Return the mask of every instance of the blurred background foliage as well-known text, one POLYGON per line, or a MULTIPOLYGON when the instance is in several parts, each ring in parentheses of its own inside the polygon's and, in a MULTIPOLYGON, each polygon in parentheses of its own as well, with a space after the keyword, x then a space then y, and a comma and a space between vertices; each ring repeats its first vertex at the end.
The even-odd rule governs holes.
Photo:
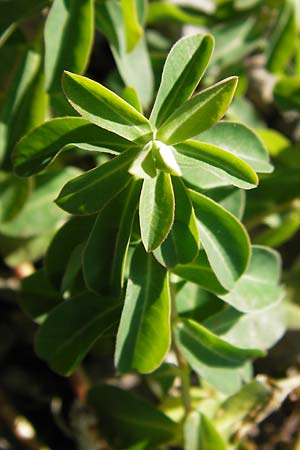
MULTIPOLYGON (((39 268, 53 236, 66 219, 66 214, 51 202, 62 185, 77 173, 105 160, 105 156, 86 155, 78 149, 66 152, 58 157, 45 174, 25 179, 18 178, 12 173, 11 156, 15 144, 26 132, 50 118, 76 115, 63 96, 60 80, 64 69, 83 74, 105 85, 126 98, 132 95, 131 86, 137 91, 146 112, 151 108, 167 53, 178 38, 195 32, 208 31, 215 37, 215 52, 200 87, 206 87, 230 75, 239 75, 238 91, 225 118, 243 123, 255 131, 269 151, 275 170, 270 174, 261 175, 259 187, 246 193, 243 221, 254 244, 267 245, 280 251, 283 263, 284 306, 280 320, 274 319, 274 330, 280 335, 285 319, 288 332, 266 357, 255 365, 256 372, 267 374, 268 383, 276 386, 275 392, 281 392, 263 413, 258 413, 265 393, 257 393, 256 415, 248 419, 248 428, 236 430, 243 437, 239 449, 282 450, 300 450, 300 400, 289 380, 298 376, 300 360, 300 244, 300 5, 299 0, 169 0, 162 1, 73 0, 1 0, 0 5, 0 248, 1 257, 0 288, 0 449, 88 449, 107 448, 96 435, 95 420, 82 401, 88 382, 80 369, 69 379, 61 378, 50 371, 33 353, 33 339, 36 326, 21 310, 18 292, 21 279, 39 268), (293 397, 283 402, 292 390, 293 397), (279 411, 271 414, 279 406, 279 411)), ((119 380, 120 385, 131 386, 146 395, 162 399, 174 379, 172 368, 166 365, 146 381, 130 377, 119 380)), ((113 376, 113 368, 109 358, 112 344, 108 338, 106 345, 96 346, 84 363, 84 368, 92 380, 113 376)), ((53 305, 58 301, 39 271, 39 288, 23 281, 23 290, 36 306, 41 301, 53 305)), ((254 394, 244 393, 236 404, 253 401, 254 394)), ((165 411, 176 411, 176 406, 169 400, 162 404, 165 411)), ((199 393, 195 387, 195 402, 199 393)))

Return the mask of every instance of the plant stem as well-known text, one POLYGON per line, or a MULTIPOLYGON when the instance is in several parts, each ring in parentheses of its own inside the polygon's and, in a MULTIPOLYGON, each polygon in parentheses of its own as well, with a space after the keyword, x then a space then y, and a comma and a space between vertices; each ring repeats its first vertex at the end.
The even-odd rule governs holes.
MULTIPOLYGON (((181 393, 183 404, 185 411, 185 417, 190 412, 192 408, 190 394, 190 369, 188 364, 185 358, 180 350, 176 344, 175 338, 173 333, 173 346, 176 357, 179 370, 180 374, 181 388, 181 393)), ((173 324, 178 318, 176 310, 175 297, 175 293, 170 282, 171 302, 171 318, 173 324)))

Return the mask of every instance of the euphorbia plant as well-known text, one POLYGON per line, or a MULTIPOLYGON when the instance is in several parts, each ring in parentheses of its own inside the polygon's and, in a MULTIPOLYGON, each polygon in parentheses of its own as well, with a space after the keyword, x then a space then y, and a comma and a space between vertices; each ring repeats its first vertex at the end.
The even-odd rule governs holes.
MULTIPOLYGON (((250 360, 261 355, 279 337, 275 332, 265 337, 263 309, 269 307, 268 314, 283 295, 278 284, 280 265, 277 253, 261 246, 251 246, 247 233, 241 222, 244 198, 242 189, 253 189, 258 183, 256 172, 270 172, 272 168, 263 145, 251 130, 238 123, 221 121, 234 95, 238 78, 231 77, 193 95, 205 71, 213 50, 213 37, 199 34, 180 39, 172 48, 165 63, 160 86, 149 118, 144 117, 135 91, 127 88, 122 98, 102 85, 82 76, 67 72, 63 75, 63 89, 68 100, 81 117, 66 117, 53 119, 30 132, 16 146, 13 159, 16 173, 21 176, 30 176, 44 169, 59 152, 73 147, 113 155, 108 161, 69 181, 62 189, 56 201, 58 206, 74 216, 56 234, 47 252, 44 269, 25 280, 23 287, 23 305, 36 318, 46 314, 36 339, 36 351, 57 372, 68 375, 76 368, 95 341, 116 334, 115 363, 118 373, 137 372, 145 374, 164 369, 164 359, 171 350, 177 356, 177 366, 170 377, 179 376, 185 413, 185 445, 186 449, 226 448, 223 439, 230 439, 230 431, 219 426, 221 436, 210 421, 216 411, 216 406, 202 417, 201 402, 194 402, 190 384, 190 369, 199 376, 201 381, 228 395, 233 395, 251 380, 250 360), (25 291, 44 283, 51 284, 49 302, 41 307, 29 303, 25 291)), ((118 449, 141 442, 140 448, 153 448, 163 442, 183 443, 180 426, 149 405, 139 409, 136 399, 112 386, 101 385, 93 388, 89 397, 106 425, 104 432, 118 449), (128 414, 141 415, 141 423, 128 426, 128 414), (110 428, 117 427, 116 435, 110 428)), ((223 397, 215 397, 216 404, 223 404, 223 397)))

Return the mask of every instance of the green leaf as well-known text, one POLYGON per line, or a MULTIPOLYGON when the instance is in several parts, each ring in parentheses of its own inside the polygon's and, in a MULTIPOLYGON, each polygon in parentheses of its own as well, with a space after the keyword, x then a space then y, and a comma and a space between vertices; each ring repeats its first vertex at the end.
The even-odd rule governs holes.
POLYGON ((244 386, 240 391, 226 399, 220 406, 218 417, 216 417, 214 422, 218 430, 223 434, 225 433, 229 436, 238 431, 241 427, 241 423, 255 411, 260 410, 268 404, 272 396, 272 392, 271 388, 264 384, 256 380, 244 386))
POLYGON ((134 87, 130 87, 128 86, 124 88, 121 95, 124 100, 135 108, 138 112, 143 113, 143 110, 140 99, 137 92, 134 87))
POLYGON ((293 5, 289 1, 283 3, 278 16, 276 19, 276 26, 274 27, 266 49, 267 67, 271 72, 282 72, 295 52, 297 36, 296 22, 293 5))
POLYGON ((152 137, 152 130, 150 124, 146 118, 142 115, 132 106, 116 94, 98 83, 85 77, 73 74, 69 72, 64 72, 63 81, 64 92, 74 109, 85 118, 96 125, 115 133, 131 141, 143 144, 148 142, 152 137))
POLYGON ((46 90, 52 92, 57 92, 61 90, 61 77, 64 70, 74 71, 76 73, 83 73, 87 66, 94 38, 94 4, 93 0, 54 0, 47 18, 44 31, 45 47, 45 60, 46 90))
POLYGON ((278 222, 275 227, 271 227, 261 232, 255 236, 253 240, 255 244, 270 246, 274 248, 278 247, 293 238, 294 235, 296 234, 300 227, 300 208, 295 208, 293 209, 281 214, 277 216, 278 222))
POLYGON ((83 265, 84 277, 87 287, 91 290, 99 294, 119 297, 123 286, 124 276, 124 270, 129 242, 134 218, 138 203, 138 199, 141 187, 141 183, 136 181, 132 181, 129 186, 110 202, 99 214, 89 237, 83 256, 83 265))
POLYGON ((200 286, 204 289, 217 295, 221 295, 226 293, 226 291, 219 282, 217 278, 211 268, 204 250, 200 250, 200 251, 196 259, 192 262, 188 264, 183 265, 179 265, 172 269, 172 272, 184 279, 196 284, 200 286))
POLYGON ((131 86, 135 88, 139 95, 144 106, 148 107, 152 100, 154 84, 152 67, 151 66, 150 57, 145 36, 142 36, 136 46, 131 52, 127 52, 126 48, 125 29, 125 25, 122 16, 121 5, 119 1, 113 0, 96 0, 96 17, 96 26, 102 34, 103 32, 108 40, 118 71, 126 86, 131 86))
POLYGON ((197 411, 192 411, 187 417, 184 426, 184 446, 185 450, 226 450, 226 446, 221 436, 216 429, 211 421, 202 413, 197 411))
POLYGON ((286 202, 298 197, 300 190, 300 173, 299 168, 278 168, 274 173, 260 180, 260 184, 257 190, 247 193, 247 200, 252 201, 259 201, 260 203, 264 201, 279 203, 286 202))
POLYGON ((214 44, 212 36, 208 35, 199 34, 185 37, 176 42, 169 53, 164 66, 161 83, 151 114, 150 119, 151 123, 159 128, 173 112, 179 106, 192 95, 204 72, 207 66, 212 53, 214 44))
POLYGON ((69 375, 75 370, 95 342, 99 339, 110 335, 115 328, 119 318, 121 306, 120 303, 113 303, 106 298, 97 296, 90 293, 84 293, 63 303, 50 312, 45 322, 43 323, 36 336, 35 349, 39 357, 46 361, 52 370, 63 375, 69 375))
POLYGON ((29 17, 35 14, 43 8, 47 4, 46 0, 26 0, 26 4, 23 0, 10 0, 6 1, 2 1, 0 4, 0 34, 10 25, 14 22, 16 22, 24 18, 29 17))
POLYGON ((41 64, 41 55, 35 51, 29 49, 24 55, 13 77, 6 93, 0 117, 0 160, 8 169, 11 163, 10 159, 12 150, 15 144, 22 135, 27 132, 33 127, 38 125, 44 121, 47 105, 47 98, 43 86, 43 74, 41 64))
POLYGON ((219 389, 225 392, 232 389, 231 383, 236 384, 238 388, 241 383, 241 376, 236 369, 242 369, 247 360, 258 357, 263 356, 265 352, 255 349, 243 349, 231 345, 218 337, 201 325, 191 320, 185 319, 181 319, 175 326, 174 332, 177 344, 191 366, 194 370, 210 384, 219 389), (225 376, 228 380, 224 379, 225 376))
POLYGON ((194 139, 212 144, 229 152, 241 159, 247 163, 257 172, 267 173, 272 171, 273 168, 269 161, 269 157, 265 147, 261 141, 251 129, 241 124, 236 122, 222 121, 200 135, 195 137, 194 139))
POLYGON ((124 307, 122 314, 117 337, 115 360, 118 370, 123 373, 135 370, 142 373, 147 373, 156 369, 162 362, 169 348, 171 339, 170 320, 170 296, 167 270, 158 263, 151 253, 146 254, 141 244, 136 250, 132 259, 124 307))
POLYGON ((178 107, 169 117, 158 130, 156 138, 166 143, 171 145, 179 143, 196 135, 204 131, 212 126, 222 118, 226 111, 232 99, 237 83, 237 77, 231 77, 220 82, 202 91, 178 107))
POLYGON ((137 44, 139 40, 143 34, 143 29, 140 24, 138 18, 136 0, 121 0, 121 5, 124 24, 125 25, 126 43, 127 51, 129 52, 133 50, 137 44))
POLYGON ((189 13, 182 8, 175 4, 162 1, 153 1, 149 3, 147 19, 147 23, 151 25, 162 22, 169 22, 173 21, 179 23, 192 24, 200 26, 204 24, 205 20, 203 17, 192 14, 189 13))
POLYGON ((229 182, 238 187, 245 189, 250 189, 254 187, 258 184, 258 179, 256 174, 250 166, 239 158, 235 156, 231 153, 216 146, 202 142, 192 140, 188 140, 175 147, 176 151, 188 157, 202 161, 204 163, 217 168, 224 172, 223 177, 227 177, 229 182))
POLYGON ((50 311, 63 301, 63 299, 59 292, 55 290, 49 282, 44 269, 39 269, 31 275, 23 279, 21 283, 21 287, 18 299, 18 302, 23 310, 34 320, 38 321, 50 311))
POLYGON ((42 170, 46 167, 63 151, 79 148, 88 151, 102 152, 117 155, 127 149, 136 147, 133 143, 113 133, 92 124, 85 119, 77 117, 65 117, 63 118, 56 118, 44 123, 27 134, 18 142, 14 150, 13 157, 14 168, 16 173, 20 176, 29 176, 42 170))
POLYGON ((245 229, 241 223, 231 214, 212 200, 203 195, 190 190, 191 199, 194 206, 196 216, 198 220, 201 241, 207 255, 210 264, 217 278, 224 288, 228 290, 232 289, 235 283, 245 271, 247 267, 250 255, 250 249, 249 238, 245 229))
POLYGON ((26 201, 30 195, 32 190, 32 180, 27 180, 21 179, 12 174, 8 172, 0 172, 0 222, 6 222, 12 220, 17 216, 24 206, 26 201))
POLYGON ((212 70, 220 70, 220 68, 229 67, 241 61, 249 54, 258 47, 261 47, 263 41, 262 39, 258 39, 252 31, 255 25, 255 17, 251 16, 245 16, 239 20, 237 15, 232 21, 226 21, 222 20, 220 24, 210 27, 212 33, 215 38, 215 49, 211 64, 212 70))
POLYGON ((96 216, 78 216, 71 219, 60 228, 55 235, 50 244, 45 257, 45 269, 47 276, 52 284, 57 290, 61 290, 65 271, 70 259, 73 250, 87 238, 92 228, 95 221, 96 216))
POLYGON ((12 220, 8 222, 0 224, 0 233, 10 237, 26 238, 33 237, 52 230, 66 217, 65 213, 58 208, 53 202, 55 195, 59 190, 63 184, 67 182, 71 178, 78 174, 78 169, 70 167, 63 170, 65 171, 60 170, 38 176, 35 181, 35 188, 19 214, 12 220))
POLYGON ((90 214, 98 212, 129 184, 132 177, 127 171, 138 151, 132 149, 123 153, 98 167, 90 170, 68 182, 63 188, 56 200, 57 205, 66 211, 75 214, 90 214))
POLYGON ((142 240, 145 247, 146 251, 152 251, 160 245, 166 238, 173 224, 175 207, 174 194, 170 175, 161 171, 154 179, 145 179, 143 185, 140 201, 139 211, 141 234, 142 240))
POLYGON ((275 85, 273 92, 275 101, 280 108, 284 110, 300 110, 300 76, 294 77, 288 76, 290 77, 283 77, 278 80, 275 85))
POLYGON ((260 311, 244 314, 231 307, 222 310, 211 316, 204 322, 204 326, 231 344, 240 346, 244 348, 256 348, 266 350, 270 348, 282 337, 286 330, 286 321, 285 312, 282 304, 274 304, 265 313, 261 313, 260 311))
POLYGON ((184 185, 178 177, 173 177, 172 181, 175 199, 175 211, 174 222, 170 231, 167 237, 158 248, 154 251, 154 255, 160 263, 167 267, 173 267, 179 264, 186 264, 192 261, 198 254, 200 243, 200 239, 195 216, 191 201, 184 185))
POLYGON ((268 307, 282 299, 284 293, 282 287, 278 285, 280 276, 281 268, 280 256, 276 251, 266 247, 256 246, 252 246, 252 253, 249 265, 246 271, 236 283, 232 290, 226 294, 219 297, 231 305, 238 310, 244 312, 254 312, 268 307))
POLYGON ((138 442, 144 441, 147 448, 156 448, 156 445, 174 439, 178 431, 177 425, 164 414, 151 404, 129 392, 114 386, 97 384, 90 389, 88 393, 88 402, 95 410, 99 418, 99 425, 102 433, 107 437, 114 447, 125 448, 138 442))
POLYGON ((241 220, 243 216, 245 208, 246 200, 245 192, 243 190, 239 189, 229 186, 222 187, 211 189, 204 192, 206 196, 207 196, 216 202, 223 207, 232 214, 238 219, 241 220))
POLYGON ((93 151, 105 152, 115 154, 117 154, 134 145, 129 141, 113 133, 92 124, 85 119, 78 117, 64 117, 51 120, 34 129, 22 138, 15 147, 13 155, 14 170, 20 176, 30 176, 42 170, 49 165, 60 152, 77 146, 81 146, 87 150, 92 146, 93 151))

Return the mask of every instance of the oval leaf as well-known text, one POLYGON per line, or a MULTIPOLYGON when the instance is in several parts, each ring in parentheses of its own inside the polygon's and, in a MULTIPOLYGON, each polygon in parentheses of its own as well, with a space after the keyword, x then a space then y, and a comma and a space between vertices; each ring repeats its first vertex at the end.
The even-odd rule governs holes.
POLYGON ((260 246, 252 246, 252 253, 249 265, 246 271, 237 282, 231 291, 224 295, 221 295, 220 298, 231 305, 238 310, 244 312, 254 312, 266 308, 279 301, 283 296, 284 292, 281 286, 278 285, 281 269, 280 257, 278 253, 272 249, 260 246))
POLYGON ((132 177, 127 171, 138 151, 132 149, 97 167, 68 182, 63 188, 56 200, 57 205, 66 211, 75 214, 90 214, 98 212, 129 183, 132 177))
POLYGON ((63 88, 66 95, 71 104, 76 111, 85 118, 96 125, 113 132, 131 141, 141 143, 147 143, 152 137, 152 130, 150 124, 147 119, 132 106, 116 94, 98 83, 85 77, 68 72, 64 72, 63 81, 63 88))
POLYGON ((123 373, 135 370, 142 373, 147 373, 152 371, 159 367, 169 348, 171 339, 170 324, 170 297, 167 270, 158 263, 151 253, 147 254, 141 245, 136 250, 132 259, 129 278, 127 286, 125 302, 117 337, 115 360, 118 370, 123 373))
POLYGON ((272 172, 273 168, 269 161, 269 156, 267 151, 262 142, 252 130, 244 125, 236 122, 222 121, 200 135, 193 139, 208 143, 221 148, 231 153, 249 164, 256 172, 265 173, 272 172))
POLYGON ((133 181, 130 185, 109 203, 99 214, 89 237, 83 256, 83 267, 84 277, 87 287, 91 290, 99 294, 119 297, 123 286, 124 269, 131 232, 133 222, 138 203, 138 199, 142 183, 133 181))
POLYGON ((202 142, 192 140, 188 140, 175 147, 178 152, 187 156, 201 161, 209 165, 220 169, 224 172, 223 177, 228 176, 228 181, 232 183, 234 186, 246 189, 250 189, 254 187, 258 184, 258 179, 256 174, 250 166, 239 158, 221 148, 202 142))
POLYGON ((14 150, 13 156, 14 170, 20 176, 30 176, 42 170, 50 164, 59 152, 74 146, 77 144, 88 150, 89 146, 86 143, 93 146, 93 150, 101 151, 116 154, 133 145, 131 142, 113 133, 92 124, 85 119, 78 117, 66 117, 62 118, 56 118, 44 123, 27 134, 19 141, 14 150))
POLYGON ((173 188, 170 175, 164 172, 160 172, 155 178, 144 180, 140 201, 139 212, 141 232, 142 241, 145 247, 146 251, 151 251, 158 247, 164 240, 167 236, 172 226, 174 219, 174 212, 175 208, 173 188))
POLYGON ((246 270, 250 256, 250 247, 249 238, 244 227, 234 216, 208 197, 190 190, 190 194, 198 221, 201 241, 207 255, 210 264, 217 278, 224 288, 228 290, 232 289, 235 283, 246 270))
POLYGON ((61 91, 61 78, 64 69, 69 70, 79 73, 83 73, 87 65, 92 47, 94 36, 94 4, 93 0, 54 0, 46 21, 44 34, 45 42, 45 60, 46 90, 53 92, 61 91))
POLYGON ((199 250, 200 242, 199 234, 196 219, 191 201, 184 185, 178 177, 173 177, 172 181, 175 198, 175 211, 174 222, 170 231, 167 237, 161 245, 153 252, 159 262, 167 267, 173 267, 178 264, 186 264, 193 260, 197 255, 199 250))
POLYGON ((161 443, 174 439, 178 430, 177 424, 172 421, 158 409, 151 404, 129 392, 114 386, 97 384, 91 388, 88 393, 88 402, 95 410, 99 418, 99 425, 103 434, 107 437, 114 447, 126 448, 136 443, 141 441, 145 442, 147 448, 155 448, 161 443))
POLYGON ((35 345, 35 349, 39 357, 45 360, 54 371, 63 375, 68 375, 72 373, 80 363, 92 346, 100 337, 104 337, 110 335, 115 328, 119 318, 121 306, 121 303, 113 303, 106 298, 95 296, 90 293, 84 293, 65 302, 53 309, 37 333, 35 345))
POLYGON ((186 100, 191 96, 204 73, 212 53, 214 44, 213 37, 209 35, 198 34, 196 35, 188 36, 181 39, 173 46, 169 53, 164 66, 161 83, 158 92, 151 114, 150 119, 151 123, 159 128, 162 124, 173 112, 177 108, 186 100))
POLYGON ((158 130, 156 138, 167 144, 177 144, 198 134, 209 128, 219 121, 225 113, 232 99, 237 83, 237 77, 230 77, 202 91, 187 101, 177 108, 158 130))

